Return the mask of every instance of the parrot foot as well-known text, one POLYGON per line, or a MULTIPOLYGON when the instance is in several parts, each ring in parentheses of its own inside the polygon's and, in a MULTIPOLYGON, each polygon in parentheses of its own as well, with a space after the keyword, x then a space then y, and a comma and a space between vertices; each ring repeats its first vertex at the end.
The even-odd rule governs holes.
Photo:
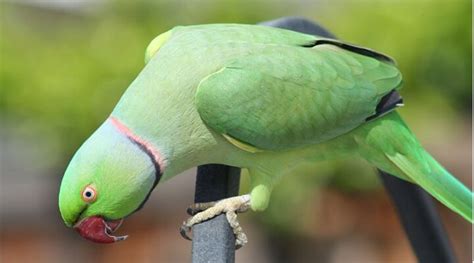
POLYGON ((232 229, 236 239, 236 249, 238 249, 245 245, 248 241, 244 232, 237 219, 237 213, 241 213, 247 211, 250 206, 250 195, 245 195, 227 198, 216 202, 202 203, 195 204, 186 211, 193 216, 183 222, 183 224, 180 229, 180 233, 185 239, 192 240, 188 235, 191 230, 193 225, 203 222, 223 213, 225 213, 228 222, 232 229))

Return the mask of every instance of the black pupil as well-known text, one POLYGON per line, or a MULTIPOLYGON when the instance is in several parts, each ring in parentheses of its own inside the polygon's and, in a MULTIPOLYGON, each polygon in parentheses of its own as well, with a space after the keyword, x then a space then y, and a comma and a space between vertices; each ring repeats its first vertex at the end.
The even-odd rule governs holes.
POLYGON ((88 191, 86 191, 85 194, 86 197, 90 198, 92 196, 92 192, 88 191))

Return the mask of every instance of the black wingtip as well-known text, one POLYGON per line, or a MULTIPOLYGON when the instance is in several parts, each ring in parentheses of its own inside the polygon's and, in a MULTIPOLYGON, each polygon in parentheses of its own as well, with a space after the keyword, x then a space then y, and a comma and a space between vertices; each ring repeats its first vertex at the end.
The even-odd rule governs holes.
POLYGON ((389 112, 393 111, 396 108, 403 106, 403 99, 400 94, 396 90, 392 90, 391 92, 382 97, 380 101, 377 105, 375 114, 367 118, 366 121, 369 121, 384 115, 389 112))
POLYGON ((334 45, 346 50, 362 55, 374 58, 380 61, 383 61, 391 64, 395 64, 395 61, 390 57, 382 53, 366 48, 338 41, 339 40, 331 39, 319 39, 311 43, 302 47, 313 47, 319 45, 327 44, 334 45))

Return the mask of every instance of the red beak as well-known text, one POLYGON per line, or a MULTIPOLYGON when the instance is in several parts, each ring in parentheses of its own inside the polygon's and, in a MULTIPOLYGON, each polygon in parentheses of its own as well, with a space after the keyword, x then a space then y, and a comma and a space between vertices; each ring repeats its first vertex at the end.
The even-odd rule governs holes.
POLYGON ((114 236, 110 234, 117 230, 123 221, 123 219, 109 221, 105 221, 102 217, 97 216, 93 216, 84 219, 74 225, 74 229, 84 238, 94 242, 101 243, 113 243, 119 241, 125 240, 128 236, 114 236))

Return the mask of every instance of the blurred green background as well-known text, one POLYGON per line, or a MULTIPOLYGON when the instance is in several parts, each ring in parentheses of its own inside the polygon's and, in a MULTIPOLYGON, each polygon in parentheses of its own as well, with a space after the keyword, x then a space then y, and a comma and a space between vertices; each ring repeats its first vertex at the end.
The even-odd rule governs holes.
MULTIPOLYGON (((100 1, 3 1, 0 5, 0 147, 1 173, 0 190, 1 262, 63 262, 68 261, 127 262, 131 259, 148 262, 189 262, 191 244, 180 237, 177 228, 186 216, 185 209, 193 200, 194 170, 158 186, 145 208, 129 219, 120 231, 131 233, 129 241, 106 247, 88 243, 63 225, 57 210, 57 195, 62 174, 73 153, 109 114, 123 92, 142 68, 145 48, 154 37, 176 25, 182 25, 223 22, 252 24, 285 16, 302 16, 319 22, 341 39, 385 53, 396 59, 405 79, 402 92, 406 106, 399 111, 428 150, 464 183, 471 185, 471 109, 472 103, 471 2, 467 0, 373 1, 340 0, 334 1, 100 1)), ((242 215, 243 225, 249 234, 250 244, 237 252, 237 262, 416 262, 398 222, 396 215, 373 169, 360 160, 344 160, 324 164, 312 175, 287 177, 276 189, 269 209, 263 213, 242 215)), ((438 204, 443 219, 460 262, 467 262, 471 257, 471 225, 438 204)), ((247 179, 244 175, 241 188, 245 192, 247 179)))

